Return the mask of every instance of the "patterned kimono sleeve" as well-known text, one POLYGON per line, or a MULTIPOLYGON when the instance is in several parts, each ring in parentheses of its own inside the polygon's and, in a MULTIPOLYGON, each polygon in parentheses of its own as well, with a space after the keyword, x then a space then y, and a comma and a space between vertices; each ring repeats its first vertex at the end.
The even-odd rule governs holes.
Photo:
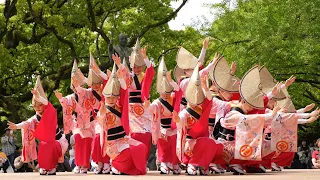
POLYGON ((272 113, 267 113, 269 114, 256 114, 242 115, 242 117, 240 113, 240 118, 248 120, 255 119, 261 119, 263 121, 264 125, 265 126, 266 126, 270 125, 273 119, 273 117, 272 113))
POLYGON ((177 156, 181 162, 183 160, 185 147, 186 142, 187 126, 186 128, 187 122, 187 112, 184 108, 179 114, 180 121, 176 123, 177 127, 177 135, 176 152, 177 156))
POLYGON ((264 120, 264 126, 266 127, 272 124, 273 119, 274 121, 274 116, 272 114, 272 110, 270 113, 262 114, 262 116, 263 114, 265 119, 264 120))
POLYGON ((72 95, 70 95, 65 97, 64 97, 60 99, 59 100, 62 107, 63 113, 63 124, 64 134, 68 134, 72 131, 74 126, 73 121, 72 111, 75 110, 75 107, 73 103, 72 95))
POLYGON ((262 145, 262 136, 263 132, 264 122, 267 116, 263 114, 245 115, 239 113, 236 116, 240 117, 237 125, 235 134, 236 136, 235 148, 235 152, 234 159, 259 161, 262 157, 261 153, 262 145))
POLYGON ((175 123, 177 124, 177 128, 180 129, 186 128, 187 122, 187 112, 185 109, 183 110, 179 113, 179 118, 180 118, 179 122, 175 123))
POLYGON ((160 136, 160 110, 158 106, 157 105, 157 100, 153 101, 153 102, 148 109, 149 112, 152 116, 151 126, 152 128, 152 142, 156 144, 160 136))
POLYGON ((107 135, 103 132, 107 131, 108 126, 107 128, 106 123, 106 115, 101 115, 100 110, 97 114, 96 119, 97 117, 97 123, 99 123, 101 127, 100 130, 100 144, 102 148, 103 148, 106 143, 105 141, 108 139, 105 137, 107 135))
POLYGON ((31 161, 37 159, 36 146, 36 144, 34 134, 35 127, 37 123, 37 120, 35 120, 34 116, 32 117, 26 121, 17 124, 17 129, 21 129, 22 143, 23 147, 22 148, 22 161, 26 163, 31 161))
POLYGON ((27 124, 32 122, 32 119, 31 118, 26 121, 24 121, 20 123, 16 124, 17 129, 23 129, 27 124))
POLYGON ((199 74, 201 78, 208 74, 209 71, 211 71, 209 70, 213 68, 214 62, 210 62, 212 63, 208 64, 208 66, 203 69, 199 72, 199 74))
POLYGON ((237 112, 231 111, 225 116, 225 117, 220 120, 221 124, 221 126, 228 129, 232 129, 234 130, 239 121, 241 117, 241 116, 245 116, 237 112))
POLYGON ((223 101, 218 99, 215 101, 216 105, 215 103, 216 107, 216 120, 220 119, 220 118, 225 116, 225 113, 227 109, 230 109, 231 105, 229 102, 223 101))
POLYGON ((282 152, 296 152, 297 150, 298 134, 297 135, 298 127, 298 121, 299 115, 296 113, 277 113, 277 114, 273 119, 271 125, 271 150, 276 151, 276 155, 278 155, 282 152))

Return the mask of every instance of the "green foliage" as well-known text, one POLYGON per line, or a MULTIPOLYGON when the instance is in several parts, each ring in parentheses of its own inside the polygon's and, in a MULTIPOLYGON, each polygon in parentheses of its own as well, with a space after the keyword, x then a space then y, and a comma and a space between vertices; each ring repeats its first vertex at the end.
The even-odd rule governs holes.
MULTIPOLYGON (((61 107, 52 90, 58 89, 65 95, 70 94, 70 73, 73 59, 78 59, 81 70, 86 74, 88 72, 89 50, 91 50, 104 71, 110 64, 108 58, 108 43, 118 44, 118 35, 122 32, 128 35, 129 39, 128 46, 132 47, 137 37, 141 38, 142 45, 147 47, 148 56, 154 58, 156 65, 163 50, 174 49, 166 55, 168 66, 173 69, 177 47, 181 44, 187 45, 191 48, 198 46, 198 52, 201 44, 197 35, 190 38, 191 34, 199 34, 192 29, 184 31, 171 31, 166 23, 175 17, 178 11, 170 7, 170 0, 131 0, 113 1, 91 0, 19 0, 0 5, 0 52, 1 56, 0 67, 1 74, 0 81, 0 112, 1 122, 8 119, 14 122, 19 122, 28 118, 34 113, 29 105, 32 96, 30 90, 34 85, 36 75, 40 73, 44 88, 50 101, 57 107, 61 118, 61 107)), ((183 0, 181 7, 187 2, 183 0)))
MULTIPOLYGON (((228 7, 228 3, 225 2, 211 7, 219 9, 217 20, 205 32, 215 39, 212 46, 214 50, 223 54, 228 60, 237 62, 238 66, 237 76, 241 77, 250 68, 257 64, 266 66, 278 81, 284 81, 292 75, 297 77, 296 81, 289 90, 296 108, 300 108, 314 102, 319 106, 320 102, 320 75, 319 71, 320 67, 320 46, 319 42, 320 34, 320 1, 314 1, 290 0, 283 1, 273 0, 266 1, 260 0, 250 0, 248 1, 238 0, 236 8, 232 9, 228 7)), ((317 121, 311 125, 307 125, 304 127, 306 131, 301 131, 300 134, 303 138, 310 137, 320 137, 319 131, 314 130, 319 129, 320 125, 317 121)))
MULTIPOLYGON (((41 74, 44 86, 50 101, 61 111, 61 107, 53 94, 53 89, 58 89, 65 95, 72 93, 69 87, 70 81, 70 73, 73 59, 77 59, 82 72, 88 73, 89 51, 91 50, 104 71, 110 64, 108 58, 108 46, 110 42, 117 45, 118 41, 117 35, 122 32, 128 35, 129 39, 128 46, 133 46, 137 37, 141 38, 141 45, 147 47, 147 53, 157 66, 163 50, 166 52, 165 58, 168 69, 173 69, 178 46, 182 45, 196 56, 200 53, 204 34, 210 35, 212 39, 207 50, 206 65, 213 57, 215 52, 220 52, 230 61, 236 61, 238 69, 237 74, 240 78, 254 64, 265 65, 279 81, 283 81, 292 75, 297 76, 297 80, 289 90, 296 107, 300 108, 312 102, 320 103, 320 76, 319 72, 320 66, 319 56, 320 52, 319 34, 320 30, 320 1, 287 0, 283 1, 275 0, 238 0, 235 7, 230 8, 228 1, 212 5, 212 10, 218 10, 211 18, 215 20, 211 25, 207 24, 199 31, 193 28, 189 27, 182 31, 174 31, 169 29, 167 22, 174 18, 177 12, 170 7, 170 0, 129 0, 113 1, 91 0, 23 0, 15 1, 11 0, 8 4, 0 4, 0 73, 0 113, 1 121, 8 119, 15 122, 19 122, 31 116, 33 112, 29 106, 32 95, 29 90, 33 87, 36 74, 41 74)), ((320 135, 311 128, 320 128, 320 123, 316 122, 311 125, 304 126, 306 131, 301 130, 300 135, 304 137, 315 137, 320 135)), ((153 85, 151 92, 152 99, 159 97, 153 85)))

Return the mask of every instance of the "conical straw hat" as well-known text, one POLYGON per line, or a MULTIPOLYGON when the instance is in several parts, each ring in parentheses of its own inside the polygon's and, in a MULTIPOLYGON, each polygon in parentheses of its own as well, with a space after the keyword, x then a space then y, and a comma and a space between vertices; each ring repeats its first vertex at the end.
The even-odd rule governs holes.
POLYGON ((184 76, 185 76, 184 70, 182 69, 177 65, 176 65, 174 69, 174 75, 176 82, 180 82, 181 78, 184 76))
POLYGON ((239 85, 240 79, 234 75, 230 74, 231 70, 226 60, 222 55, 215 63, 211 71, 209 71, 209 76, 215 83, 218 88, 231 93, 239 92, 239 85))
POLYGON ((185 92, 185 97, 189 103, 196 105, 198 105, 202 104, 205 99, 206 98, 204 93, 202 89, 200 77, 199 72, 199 65, 196 65, 196 66, 191 77, 185 92))
POLYGON ((158 67, 157 77, 157 81, 156 86, 158 93, 171 93, 173 91, 173 87, 172 86, 168 81, 167 76, 166 78, 167 68, 164 61, 164 57, 162 56, 160 63, 158 67))
MULTIPOLYGON (((259 70, 261 83, 262 85, 262 90, 264 94, 267 94, 272 91, 273 87, 277 84, 277 82, 273 77, 266 67, 264 66, 262 66, 259 70)), ((275 97, 272 97, 277 100, 284 99, 285 99, 285 96, 281 90, 275 97)))
MULTIPOLYGON (((47 100, 48 100, 45 93, 40 79, 40 75, 38 75, 37 78, 36 83, 34 87, 34 89, 36 89, 41 97, 47 100)), ((36 100, 34 95, 33 94, 32 103, 33 104, 36 102, 34 101, 39 101, 37 100, 36 100)))
POLYGON ((112 71, 111 76, 105 86, 103 90, 103 92, 102 92, 105 97, 116 96, 120 96, 120 83, 117 76, 116 71, 116 67, 115 63, 114 63, 112 71))
POLYGON ((198 59, 191 53, 184 48, 182 47, 180 47, 178 51, 178 53, 176 59, 177 64, 179 68, 184 69, 194 69, 198 62, 198 59))
MULTIPOLYGON (((80 69, 78 68, 76 60, 74 60, 74 61, 71 73, 71 77, 75 77, 79 83, 80 86, 84 86, 85 85, 85 81, 82 80, 81 76, 83 76, 83 75, 80 69)), ((71 81, 70 87, 72 90, 73 86, 72 79, 71 81)))
POLYGON ((103 80, 101 76, 97 74, 91 69, 89 69, 88 77, 88 81, 87 82, 88 86, 92 86, 92 84, 97 84, 102 83, 103 80))
POLYGON ((263 109, 264 107, 263 94, 261 85, 260 81, 259 72, 258 66, 255 66, 246 73, 242 79, 240 83, 240 94, 243 100, 251 106, 257 109, 263 109))
POLYGON ((286 88, 282 88, 281 91, 282 95, 283 93, 286 98, 284 99, 278 100, 277 102, 277 106, 278 104, 280 108, 286 108, 288 114, 289 113, 295 113, 296 111, 296 109, 292 101, 291 97, 288 92, 286 88))
POLYGON ((97 84, 102 83, 103 80, 101 76, 100 75, 95 73, 92 69, 93 65, 96 65, 99 69, 99 67, 96 62, 91 52, 90 53, 90 63, 89 67, 88 80, 87 82, 88 86, 92 86, 92 84, 97 84))
POLYGON ((144 58, 142 53, 141 51, 140 42, 138 38, 135 45, 133 48, 133 50, 130 57, 130 65, 132 69, 134 66, 135 65, 141 67, 139 66, 144 66, 145 64, 144 58))
POLYGON ((295 113, 296 111, 296 109, 291 99, 289 98, 284 98, 286 99, 279 100, 277 101, 277 105, 281 108, 286 108, 287 112, 286 110, 286 113, 295 113))

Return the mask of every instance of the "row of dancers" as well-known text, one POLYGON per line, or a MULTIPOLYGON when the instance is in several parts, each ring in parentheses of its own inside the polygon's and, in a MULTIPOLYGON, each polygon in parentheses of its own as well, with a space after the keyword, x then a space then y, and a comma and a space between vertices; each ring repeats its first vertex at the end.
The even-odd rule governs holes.
POLYGON ((284 83, 276 81, 266 67, 257 65, 252 68, 240 79, 234 75, 237 68, 235 61, 230 66, 224 57, 216 53, 213 60, 204 68, 204 58, 209 41, 208 37, 204 42, 199 58, 197 58, 184 48, 179 48, 176 59, 177 64, 174 70, 174 81, 166 66, 163 56, 155 73, 153 62, 149 61, 145 48, 141 48, 138 39, 130 57, 130 65, 126 64, 125 59, 121 64, 121 59, 116 55, 111 56, 114 61, 112 72, 108 70, 104 72, 100 69, 91 53, 88 77, 86 78, 78 67, 75 59, 71 74, 71 84, 72 94, 64 96, 59 92, 54 91, 63 109, 63 132, 58 127, 56 110, 48 100, 41 84, 40 75, 37 78, 35 86, 31 91, 33 95, 32 104, 36 114, 27 120, 17 124, 7 122, 10 129, 21 129, 23 146, 22 155, 22 161, 29 162, 38 159, 40 170, 40 175, 56 175, 56 163, 64 161, 64 154, 68 148, 68 142, 64 136, 70 133, 74 134, 75 148, 75 166, 74 173, 86 174, 90 166, 90 158, 98 165, 94 170, 94 174, 110 174, 143 175, 147 173, 147 162, 152 144, 157 145, 157 159, 160 163, 159 170, 161 174, 180 174, 183 168, 188 175, 207 175, 211 172, 218 173, 224 173, 227 168, 235 174, 256 173, 264 173, 268 167, 279 172, 282 167, 290 165, 297 150, 297 124, 311 123, 317 119, 320 111, 316 109, 311 112, 315 105, 311 104, 302 109, 296 110, 287 89, 294 81, 295 77, 291 77, 284 83), (150 91, 154 77, 156 77, 156 87, 159 97, 150 103, 150 91), (35 138, 40 141, 37 152, 35 138))

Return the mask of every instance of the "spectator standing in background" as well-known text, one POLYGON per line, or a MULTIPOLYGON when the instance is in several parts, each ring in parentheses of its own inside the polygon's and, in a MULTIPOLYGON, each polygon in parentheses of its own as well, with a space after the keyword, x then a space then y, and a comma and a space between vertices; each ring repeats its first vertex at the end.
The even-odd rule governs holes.
POLYGON ((15 154, 16 147, 15 145, 13 131, 7 128, 6 127, 4 136, 1 138, 2 150, 6 155, 12 168, 14 168, 14 164, 15 154))
POLYGON ((310 158, 310 150, 305 140, 303 140, 301 144, 302 145, 298 147, 298 151, 299 159, 302 165, 302 169, 307 169, 308 167, 308 161, 310 158))
POLYGON ((74 137, 73 134, 70 138, 70 143, 69 143, 71 147, 71 149, 69 151, 69 157, 70 155, 69 159, 69 163, 72 169, 76 168, 75 167, 75 163, 74 160, 75 156, 74 145, 74 137))

